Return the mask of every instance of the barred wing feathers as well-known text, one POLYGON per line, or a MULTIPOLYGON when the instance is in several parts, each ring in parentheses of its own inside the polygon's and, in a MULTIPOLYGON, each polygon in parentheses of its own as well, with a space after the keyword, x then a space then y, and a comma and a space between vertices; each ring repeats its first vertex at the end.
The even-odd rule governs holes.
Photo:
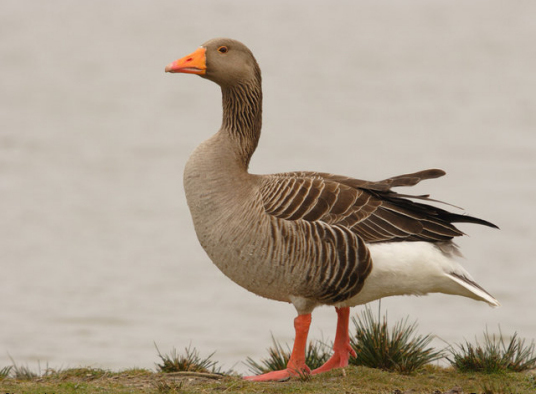
POLYGON ((428 204, 412 201, 412 199, 433 201, 427 195, 411 196, 394 192, 391 188, 401 186, 413 186, 422 180, 436 178, 446 174, 441 170, 432 169, 409 174, 401 175, 377 182, 370 182, 326 173, 308 172, 293 172, 268 175, 263 177, 261 192, 265 210, 268 214, 278 218, 292 221, 301 220, 312 222, 320 221, 330 225, 335 225, 349 229, 367 243, 406 241, 445 241, 464 234, 451 223, 458 222, 470 222, 495 227, 496 226, 486 221, 466 215, 455 214, 428 204))

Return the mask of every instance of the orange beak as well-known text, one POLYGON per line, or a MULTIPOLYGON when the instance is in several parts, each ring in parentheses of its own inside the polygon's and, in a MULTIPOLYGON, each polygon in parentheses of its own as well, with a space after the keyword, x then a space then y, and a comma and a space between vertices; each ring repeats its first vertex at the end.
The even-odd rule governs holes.
POLYGON ((206 73, 206 48, 200 47, 195 51, 191 54, 173 62, 167 65, 164 72, 179 73, 185 73, 203 75, 206 73))

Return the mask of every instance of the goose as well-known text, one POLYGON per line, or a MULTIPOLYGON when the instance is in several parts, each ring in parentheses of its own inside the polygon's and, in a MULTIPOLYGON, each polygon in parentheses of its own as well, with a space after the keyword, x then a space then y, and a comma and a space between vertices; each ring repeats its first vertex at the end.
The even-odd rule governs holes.
POLYGON ((349 357, 356 354, 351 347, 348 331, 350 308, 389 296, 440 293, 463 296, 499 307, 499 302, 478 284, 455 258, 459 253, 452 239, 464 235, 453 223, 471 223, 498 228, 494 224, 472 216, 457 214, 430 204, 429 194, 414 196, 393 191, 394 187, 406 187, 445 175, 444 170, 432 169, 397 176, 374 182, 321 172, 291 172, 263 175, 248 173, 248 166, 259 141, 262 121, 261 69, 251 51, 241 42, 226 38, 216 38, 205 43, 192 53, 166 66, 165 72, 199 75, 219 85, 222 93, 223 117, 219 131, 195 149, 184 167, 184 186, 187 202, 199 242, 215 265, 235 283, 262 297, 292 304, 298 313, 294 321, 295 339, 287 369, 244 378, 253 381, 277 381, 304 374, 315 374, 347 366, 349 357), (311 371, 305 362, 305 349, 313 310, 320 305, 334 306, 337 314, 337 324, 332 356, 323 366, 311 371))

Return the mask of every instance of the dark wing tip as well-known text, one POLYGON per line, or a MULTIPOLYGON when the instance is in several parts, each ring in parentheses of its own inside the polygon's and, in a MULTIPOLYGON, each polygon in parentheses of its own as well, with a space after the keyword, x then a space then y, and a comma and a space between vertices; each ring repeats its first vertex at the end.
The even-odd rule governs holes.
POLYGON ((493 228, 500 229, 498 226, 488 221, 478 218, 472 216, 466 215, 450 214, 454 217, 451 218, 451 222, 456 222, 461 223, 461 222, 477 224, 482 225, 493 228))

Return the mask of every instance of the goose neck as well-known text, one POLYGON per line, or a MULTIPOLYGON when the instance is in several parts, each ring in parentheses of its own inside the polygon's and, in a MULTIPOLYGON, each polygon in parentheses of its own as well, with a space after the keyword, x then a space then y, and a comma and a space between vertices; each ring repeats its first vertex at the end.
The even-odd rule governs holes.
POLYGON ((247 169, 250 160, 257 146, 260 137, 262 122, 262 94, 260 78, 249 83, 245 82, 231 87, 222 87, 223 111, 223 118, 221 131, 225 132, 236 147, 238 156, 247 169))

